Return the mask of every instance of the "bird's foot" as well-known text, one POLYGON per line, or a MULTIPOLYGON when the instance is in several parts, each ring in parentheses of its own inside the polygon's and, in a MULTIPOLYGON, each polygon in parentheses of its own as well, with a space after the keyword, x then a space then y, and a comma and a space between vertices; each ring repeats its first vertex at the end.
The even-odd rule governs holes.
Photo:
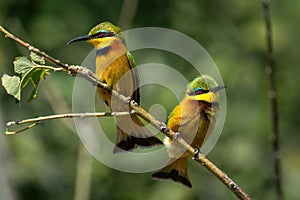
POLYGON ((195 149, 194 147, 194 154, 192 158, 194 160, 196 160, 199 156, 200 152, 201 154, 200 150, 196 147, 195 149))
POLYGON ((126 97, 126 99, 125 104, 128 105, 129 105, 132 99, 130 98, 132 97, 126 97))
POLYGON ((175 141, 182 135, 178 132, 176 132, 173 138, 173 141, 175 141))
POLYGON ((171 131, 170 130, 167 126, 166 124, 162 123, 160 125, 160 131, 164 133, 171 131))

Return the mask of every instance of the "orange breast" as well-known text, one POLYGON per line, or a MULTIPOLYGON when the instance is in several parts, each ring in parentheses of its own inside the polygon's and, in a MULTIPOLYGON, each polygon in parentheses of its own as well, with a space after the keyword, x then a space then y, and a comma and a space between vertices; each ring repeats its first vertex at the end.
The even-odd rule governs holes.
POLYGON ((172 114, 168 122, 168 127, 174 131, 178 131, 185 140, 195 147, 201 148, 202 145, 207 138, 207 137, 213 129, 214 123, 215 123, 215 119, 213 115, 209 114, 205 117, 202 112, 208 109, 205 105, 192 100, 183 99, 181 103, 174 109, 172 114))
MULTIPOLYGON (((131 68, 130 63, 127 57, 127 50, 125 46, 121 41, 115 40, 110 44, 109 49, 105 54, 101 54, 97 55, 96 60, 96 74, 101 81, 106 83, 110 87, 124 95, 129 97, 133 94, 135 79, 135 72, 131 68)), ((98 92, 101 98, 110 106, 111 104, 111 96, 108 92, 101 90, 103 89, 98 89, 98 92)))

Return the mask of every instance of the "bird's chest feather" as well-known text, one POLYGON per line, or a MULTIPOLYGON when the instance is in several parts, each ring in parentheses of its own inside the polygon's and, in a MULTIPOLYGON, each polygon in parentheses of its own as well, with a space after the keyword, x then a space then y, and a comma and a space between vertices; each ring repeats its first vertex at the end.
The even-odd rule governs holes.
POLYGON ((110 45, 97 50, 96 65, 96 74, 101 81, 105 81, 109 86, 117 83, 118 81, 122 76, 124 74, 131 69, 127 56, 126 51, 127 51, 124 45, 121 44, 116 42, 114 44, 114 42, 110 45))
MULTIPOLYGON (((96 74, 100 81, 106 83, 110 87, 126 96, 131 96, 133 92, 134 84, 134 78, 133 73, 131 69, 130 63, 127 56, 127 51, 125 47, 118 43, 112 43, 111 45, 97 50, 96 65, 96 74)), ((111 95, 105 91, 98 89, 98 91, 102 99, 106 100, 110 104, 111 95)))
MULTIPOLYGON (((194 147, 201 148, 202 145, 208 137, 212 131, 214 127, 215 123, 215 116, 213 112, 212 113, 213 108, 205 104, 201 103, 194 101, 196 102, 184 102, 179 105, 176 109, 174 114, 169 120, 168 124, 170 128, 174 131, 179 132, 184 139, 190 144, 194 147)), ((171 157, 176 157, 180 152, 183 153, 184 151, 179 144, 166 138, 165 143, 167 145, 168 151, 171 157)), ((188 156, 188 154, 185 155, 188 156)))
POLYGON ((205 138, 208 133, 209 128, 214 125, 214 117, 209 111, 211 108, 204 104, 202 103, 195 102, 191 103, 187 104, 189 105, 184 105, 188 108, 183 108, 184 111, 182 112, 181 121, 181 125, 179 128, 179 132, 181 132, 185 140, 186 139, 193 146, 198 147, 200 148, 203 143, 205 138))

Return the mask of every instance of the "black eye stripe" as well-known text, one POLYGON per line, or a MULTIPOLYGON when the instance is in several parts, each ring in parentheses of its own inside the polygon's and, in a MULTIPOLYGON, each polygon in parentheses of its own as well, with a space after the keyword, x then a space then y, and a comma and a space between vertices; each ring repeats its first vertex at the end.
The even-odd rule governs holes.
POLYGON ((96 34, 92 35, 92 38, 98 38, 111 37, 115 35, 113 32, 99 31, 101 32, 95 33, 96 34))
POLYGON ((189 93, 187 93, 191 96, 199 95, 200 94, 204 94, 209 92, 209 90, 202 89, 200 88, 196 88, 195 90, 189 93))

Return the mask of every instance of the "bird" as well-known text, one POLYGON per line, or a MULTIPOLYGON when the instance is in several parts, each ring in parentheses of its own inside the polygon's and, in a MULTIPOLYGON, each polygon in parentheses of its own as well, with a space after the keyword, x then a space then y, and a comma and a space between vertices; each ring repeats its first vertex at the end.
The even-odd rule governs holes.
MULTIPOLYGON (((219 95, 217 92, 226 86, 218 86, 215 80, 210 75, 201 75, 190 82, 187 87, 184 98, 181 101, 173 110, 170 114, 168 118, 167 124, 170 129, 178 134, 194 148, 198 151, 212 132, 216 122, 216 117, 219 110, 219 95)), ((152 178, 163 179, 169 179, 182 184, 190 188, 193 186, 192 185, 188 175, 188 162, 192 155, 190 154, 174 139, 173 140, 167 137, 163 140, 169 156, 169 159, 163 168, 152 174, 152 178)))
MULTIPOLYGON (((139 104, 140 103, 139 78, 135 67, 136 67, 135 61, 131 53, 127 49, 124 36, 120 28, 110 22, 106 21, 94 26, 87 35, 80 36, 73 39, 68 42, 67 45, 79 41, 86 41, 93 45, 96 51, 96 59, 95 63, 96 67, 96 75, 101 82, 107 84, 108 88, 113 89, 139 104)), ((132 150, 139 146, 142 147, 149 147, 155 145, 161 145, 164 143, 145 128, 145 125, 137 115, 136 112, 132 114, 123 116, 116 116, 117 135, 116 138, 116 146, 113 151, 116 153, 132 150)), ((119 101, 110 94, 112 93, 98 87, 98 93, 100 97, 106 104, 112 112, 131 111, 129 105, 119 101)))

